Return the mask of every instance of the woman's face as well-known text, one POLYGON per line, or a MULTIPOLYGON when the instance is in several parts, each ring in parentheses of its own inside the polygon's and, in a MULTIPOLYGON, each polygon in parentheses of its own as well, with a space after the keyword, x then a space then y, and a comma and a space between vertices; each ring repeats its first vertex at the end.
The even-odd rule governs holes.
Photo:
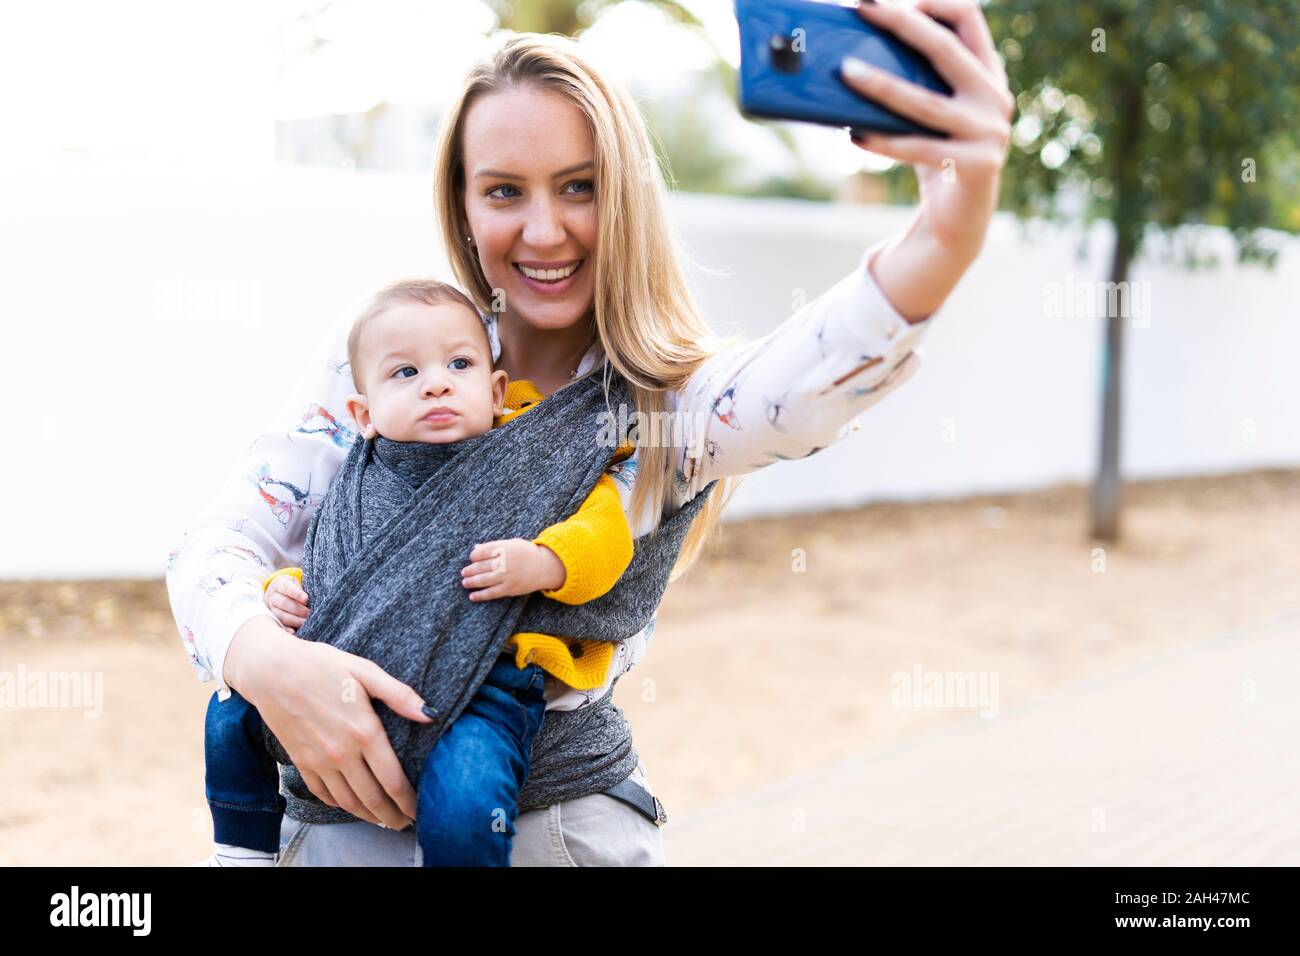
POLYGON ((594 261, 597 245, 597 212, 594 196, 594 146, 582 113, 560 95, 530 87, 490 95, 474 102, 464 120, 463 143, 466 178, 465 208, 483 272, 490 287, 505 297, 495 305, 539 330, 571 327, 589 313, 594 299, 594 261))

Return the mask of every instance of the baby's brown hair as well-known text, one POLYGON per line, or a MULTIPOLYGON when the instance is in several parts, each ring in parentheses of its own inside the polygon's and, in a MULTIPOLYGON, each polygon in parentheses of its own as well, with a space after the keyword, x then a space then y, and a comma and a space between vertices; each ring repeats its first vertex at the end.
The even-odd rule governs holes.
MULTIPOLYGON (((389 308, 400 303, 434 305, 455 303, 463 305, 476 315, 480 315, 475 305, 466 295, 452 285, 428 277, 406 277, 391 282, 376 292, 368 301, 353 323, 347 342, 347 356, 355 387, 364 394, 364 383, 358 379, 358 363, 360 340, 365 329, 370 322, 389 308)), ((490 346, 486 356, 490 367, 492 363, 490 346)), ((485 328, 483 337, 487 340, 487 333, 485 328)))

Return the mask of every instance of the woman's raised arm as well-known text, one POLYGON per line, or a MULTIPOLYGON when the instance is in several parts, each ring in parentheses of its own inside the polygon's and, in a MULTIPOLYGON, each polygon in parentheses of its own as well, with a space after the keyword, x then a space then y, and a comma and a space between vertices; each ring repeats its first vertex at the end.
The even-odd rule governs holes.
POLYGON ((916 373, 922 358, 916 348, 932 324, 931 318, 910 322, 902 317, 882 292, 870 269, 871 260, 890 239, 883 239, 868 249, 854 270, 763 338, 732 346, 703 363, 680 394, 677 410, 690 424, 682 430, 692 442, 676 451, 679 477, 688 483, 688 499, 715 478, 748 473, 773 462, 806 457, 836 442, 854 430, 853 418, 899 387, 916 373))
POLYGON ((884 292, 905 317, 929 315, 938 309, 978 254, 997 204, 1016 103, 985 18, 975 0, 915 0, 913 4, 861 2, 857 11, 865 21, 894 34, 925 54, 953 91, 948 97, 852 58, 840 64, 844 83, 868 100, 946 134, 946 138, 873 133, 854 141, 860 148, 914 166, 921 198, 911 227, 881 255, 873 270, 884 292))
POLYGON ((915 218, 905 233, 867 249, 858 269, 763 339, 724 351, 701 366, 679 398, 678 409, 707 424, 707 430, 687 429, 693 440, 678 452, 679 483, 691 497, 713 478, 743 474, 782 459, 808 457, 853 431, 853 417, 902 385, 917 371, 921 355, 914 350, 938 310, 979 252, 996 205, 1016 105, 986 22, 974 0, 918 0, 911 4, 880 4, 862 0, 858 11, 865 21, 890 31, 925 54, 954 91, 945 97, 855 59, 841 64, 844 82, 864 97, 946 134, 947 138, 870 134, 855 142, 862 148, 915 166, 921 196, 915 218))

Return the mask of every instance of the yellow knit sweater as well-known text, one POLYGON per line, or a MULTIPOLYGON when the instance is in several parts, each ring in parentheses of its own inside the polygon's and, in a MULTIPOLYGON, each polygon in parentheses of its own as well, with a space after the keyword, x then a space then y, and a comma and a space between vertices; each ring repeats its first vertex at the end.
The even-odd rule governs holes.
MULTIPOLYGON (((608 474, 604 475, 572 516, 547 528, 532 541, 553 551, 564 565, 566 576, 561 588, 540 592, 546 597, 574 606, 599 597, 611 589, 629 565, 633 554, 632 536, 614 481, 608 474)), ((566 684, 577 689, 594 689, 604 682, 613 653, 613 644, 530 632, 518 632, 506 644, 514 648, 516 663, 521 669, 532 661, 566 684)), ((527 379, 508 383, 505 398, 506 413, 494 419, 496 428, 546 399, 527 379)), ((288 574, 301 583, 301 568, 283 568, 267 578, 264 589, 277 577, 288 574)), ((611 465, 632 455, 635 446, 628 442, 616 450, 610 461, 611 465)))

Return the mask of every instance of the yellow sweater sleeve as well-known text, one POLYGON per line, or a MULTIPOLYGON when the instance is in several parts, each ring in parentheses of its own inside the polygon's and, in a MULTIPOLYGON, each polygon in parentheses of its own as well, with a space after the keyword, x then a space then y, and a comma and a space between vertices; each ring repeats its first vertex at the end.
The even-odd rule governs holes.
POLYGON ((292 577, 301 586, 303 578, 302 569, 298 567, 287 567, 279 570, 268 576, 264 583, 263 588, 264 592, 268 589, 271 582, 279 577, 292 577))
POLYGON ((613 477, 606 474, 601 476, 592 491, 571 518, 547 527, 533 542, 551 549, 560 559, 566 570, 565 582, 559 589, 539 592, 544 596, 572 605, 584 603, 605 594, 612 588, 630 564, 633 553, 632 536, 613 477))

